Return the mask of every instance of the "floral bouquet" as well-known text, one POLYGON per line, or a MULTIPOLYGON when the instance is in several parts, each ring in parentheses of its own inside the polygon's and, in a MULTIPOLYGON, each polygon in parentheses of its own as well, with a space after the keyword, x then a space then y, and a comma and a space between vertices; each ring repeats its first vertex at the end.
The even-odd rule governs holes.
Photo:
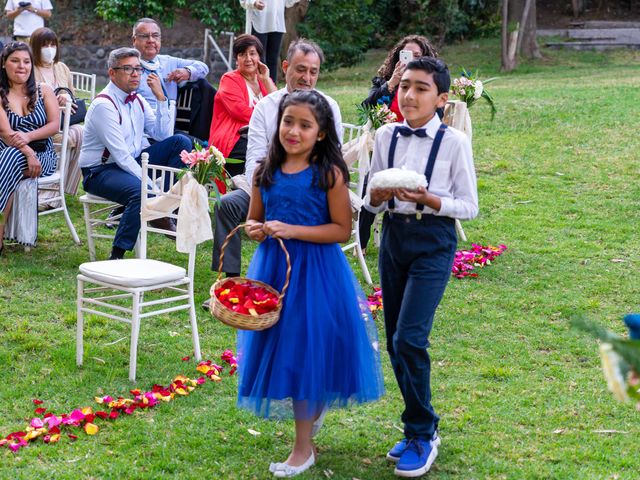
POLYGON ((193 176, 199 184, 206 186, 212 186, 216 192, 217 197, 226 191, 225 172, 225 168, 226 160, 220 151, 212 145, 206 149, 196 142, 194 146, 195 148, 190 152, 183 150, 180 154, 181 161, 188 166, 179 177, 181 177, 188 172, 191 172, 193 176))
POLYGON ((599 348, 603 372, 609 389, 618 401, 625 402, 631 400, 636 403, 636 408, 640 410, 640 340, 636 339, 639 335, 635 334, 630 321, 634 315, 627 315, 624 320, 630 328, 631 334, 631 339, 627 339, 614 334, 596 323, 581 317, 577 317, 572 320, 572 324, 575 328, 585 331, 601 341, 599 348))
POLYGON ((497 111, 492 97, 483 86, 495 80, 495 77, 482 81, 477 78, 477 72, 473 74, 463 68, 461 77, 454 79, 451 88, 451 94, 466 103, 469 109, 478 99, 483 98, 487 101, 491 109, 491 118, 493 119, 497 111))
POLYGON ((393 123, 397 121, 397 115, 389 109, 388 105, 381 98, 376 106, 361 105, 357 105, 358 121, 359 124, 363 125, 369 122, 371 123, 371 128, 375 130, 388 123, 393 123))

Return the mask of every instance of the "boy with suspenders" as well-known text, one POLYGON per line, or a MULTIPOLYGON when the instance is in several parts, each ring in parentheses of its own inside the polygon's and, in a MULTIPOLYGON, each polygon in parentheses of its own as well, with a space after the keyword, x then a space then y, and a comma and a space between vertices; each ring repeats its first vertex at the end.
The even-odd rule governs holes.
POLYGON ((441 60, 430 57, 423 57, 409 63, 402 77, 398 92, 399 107, 405 119, 404 124, 387 124, 377 131, 370 176, 381 170, 394 167, 410 169, 426 175, 428 186, 414 191, 403 189, 370 189, 365 199, 366 208, 375 213, 385 211, 379 258, 379 267, 384 305, 385 326, 389 356, 405 405, 402 415, 405 437, 388 452, 387 458, 396 463, 395 474, 402 477, 417 477, 426 473, 437 456, 440 440, 437 435, 438 417, 431 404, 430 359, 427 351, 434 315, 449 279, 457 243, 454 219, 473 219, 478 212, 476 179, 470 142, 464 134, 443 124, 436 113, 436 108, 443 108, 447 102, 450 80, 448 68, 441 60))

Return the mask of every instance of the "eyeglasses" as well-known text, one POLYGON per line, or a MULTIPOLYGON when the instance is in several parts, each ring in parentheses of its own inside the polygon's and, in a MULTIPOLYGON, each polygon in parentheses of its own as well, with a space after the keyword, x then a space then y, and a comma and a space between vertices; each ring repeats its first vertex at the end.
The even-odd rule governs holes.
POLYGON ((136 38, 139 38, 146 41, 147 40, 148 40, 151 38, 155 40, 157 40, 161 38, 161 34, 159 33, 153 33, 151 34, 135 34, 136 38))
POLYGON ((124 65, 126 66, 113 67, 113 70, 121 70, 125 72, 126 74, 130 75, 134 72, 136 72, 136 74, 141 75, 143 71, 143 67, 133 67, 129 65, 124 65))

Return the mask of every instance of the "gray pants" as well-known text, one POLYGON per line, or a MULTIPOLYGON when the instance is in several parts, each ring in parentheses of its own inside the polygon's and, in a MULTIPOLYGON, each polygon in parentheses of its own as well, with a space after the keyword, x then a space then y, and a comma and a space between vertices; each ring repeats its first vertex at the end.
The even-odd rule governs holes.
MULTIPOLYGON (((230 232, 238 225, 244 222, 248 214, 250 197, 247 193, 239 189, 230 192, 222 196, 220 201, 215 208, 215 223, 212 264, 212 270, 217 271, 219 267, 219 259, 222 246, 230 232)), ((225 252, 222 271, 226 273, 239 273, 241 270, 241 238, 239 230, 231 239, 225 249, 225 252)))

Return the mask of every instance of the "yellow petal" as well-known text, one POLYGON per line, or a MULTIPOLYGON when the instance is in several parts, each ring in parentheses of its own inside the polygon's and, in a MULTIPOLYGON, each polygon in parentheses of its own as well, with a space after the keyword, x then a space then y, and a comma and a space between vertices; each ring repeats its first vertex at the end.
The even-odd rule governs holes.
POLYGON ((85 432, 89 435, 94 435, 99 432, 99 427, 96 425, 92 423, 86 423, 84 426, 84 428, 85 432))
POLYGON ((93 413, 92 408, 90 407, 86 407, 81 410, 84 415, 88 415, 93 413))

